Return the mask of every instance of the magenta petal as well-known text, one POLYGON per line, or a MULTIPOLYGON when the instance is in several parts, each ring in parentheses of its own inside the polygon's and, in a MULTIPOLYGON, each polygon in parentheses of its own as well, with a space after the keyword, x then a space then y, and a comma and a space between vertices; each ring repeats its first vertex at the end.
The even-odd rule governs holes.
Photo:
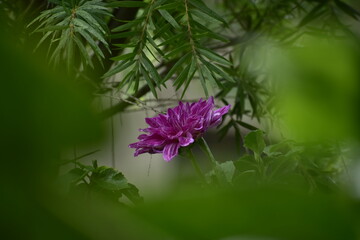
POLYGON ((163 157, 165 161, 169 161, 175 157, 178 153, 178 150, 180 146, 178 143, 171 143, 166 145, 165 146, 163 152, 163 157))
POLYGON ((179 142, 180 146, 184 147, 189 145, 193 143, 194 141, 194 140, 191 134, 188 132, 186 137, 181 137, 179 138, 179 142))
POLYGON ((155 118, 145 118, 146 123, 150 126, 153 127, 159 127, 160 126, 158 122, 157 122, 155 118))
POLYGON ((229 110, 231 106, 232 105, 228 105, 226 106, 225 106, 219 109, 214 111, 214 116, 220 114, 221 116, 227 113, 229 110))

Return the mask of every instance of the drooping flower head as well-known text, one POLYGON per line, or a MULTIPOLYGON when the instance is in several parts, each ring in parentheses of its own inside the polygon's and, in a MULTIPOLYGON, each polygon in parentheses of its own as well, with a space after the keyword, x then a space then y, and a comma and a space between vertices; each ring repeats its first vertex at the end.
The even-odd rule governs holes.
POLYGON ((212 97, 207 100, 200 99, 197 103, 185 103, 179 102, 179 105, 173 108, 169 108, 166 114, 159 114, 158 116, 151 118, 144 118, 149 127, 145 129, 141 129, 139 130, 146 133, 138 137, 139 141, 128 146, 131 148, 136 148, 134 156, 145 153, 155 154, 156 153, 162 153, 164 160, 169 161, 177 155, 180 147, 185 147, 193 143, 196 139, 200 137, 210 128, 219 125, 222 120, 222 116, 229 111, 230 105, 214 110, 214 98, 212 97))

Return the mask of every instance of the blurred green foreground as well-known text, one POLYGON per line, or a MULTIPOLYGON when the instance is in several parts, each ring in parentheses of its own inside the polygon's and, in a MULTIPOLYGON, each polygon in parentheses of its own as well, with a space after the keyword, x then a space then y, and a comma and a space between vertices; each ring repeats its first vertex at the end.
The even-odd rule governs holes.
POLYGON ((60 150, 79 142, 84 143, 97 139, 101 135, 100 124, 89 108, 87 96, 73 85, 71 80, 60 74, 56 75, 41 67, 38 60, 18 51, 8 42, 2 40, 0 45, 1 59, 0 65, 2 82, 0 108, 2 112, 0 120, 1 144, 0 202, 1 224, 1 239, 165 239, 317 239, 360 239, 360 201, 338 190, 328 193, 315 192, 310 194, 297 185, 275 186, 270 184, 263 186, 247 185, 240 187, 233 187, 206 189, 199 186, 184 186, 160 200, 145 203, 131 208, 116 204, 104 198, 96 198, 91 201, 85 201, 79 198, 60 195, 54 185, 58 172, 58 159, 60 150))

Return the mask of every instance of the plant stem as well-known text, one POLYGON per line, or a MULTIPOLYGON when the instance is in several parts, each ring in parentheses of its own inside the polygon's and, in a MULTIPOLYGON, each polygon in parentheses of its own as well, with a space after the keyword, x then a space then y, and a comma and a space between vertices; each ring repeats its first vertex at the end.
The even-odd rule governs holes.
POLYGON ((213 155, 207 143, 204 138, 200 138, 199 141, 199 143, 201 147, 208 156, 211 162, 211 164, 213 165, 214 169, 215 167, 217 164, 217 163, 214 156, 213 155))
POLYGON ((205 181, 205 177, 200 168, 195 158, 191 149, 189 147, 187 150, 191 161, 193 166, 195 169, 200 178, 205 181))

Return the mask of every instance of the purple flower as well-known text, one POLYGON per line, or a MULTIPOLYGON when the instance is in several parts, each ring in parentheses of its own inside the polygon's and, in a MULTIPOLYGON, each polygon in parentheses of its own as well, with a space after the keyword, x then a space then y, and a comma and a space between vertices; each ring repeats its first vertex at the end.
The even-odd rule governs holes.
POLYGON ((141 134, 138 138, 140 141, 129 145, 130 148, 136 148, 134 156, 145 153, 155 154, 156 153, 163 153, 164 160, 169 161, 177 155, 180 147, 185 147, 193 143, 196 139, 200 137, 210 128, 219 125, 222 120, 222 116, 229 111, 230 105, 214 110, 214 98, 212 97, 207 100, 208 101, 200 99, 197 103, 185 103, 179 102, 179 105, 173 108, 169 108, 166 114, 159 114, 158 116, 151 118, 144 118, 149 127, 145 129, 139 129, 146 134, 141 134))

